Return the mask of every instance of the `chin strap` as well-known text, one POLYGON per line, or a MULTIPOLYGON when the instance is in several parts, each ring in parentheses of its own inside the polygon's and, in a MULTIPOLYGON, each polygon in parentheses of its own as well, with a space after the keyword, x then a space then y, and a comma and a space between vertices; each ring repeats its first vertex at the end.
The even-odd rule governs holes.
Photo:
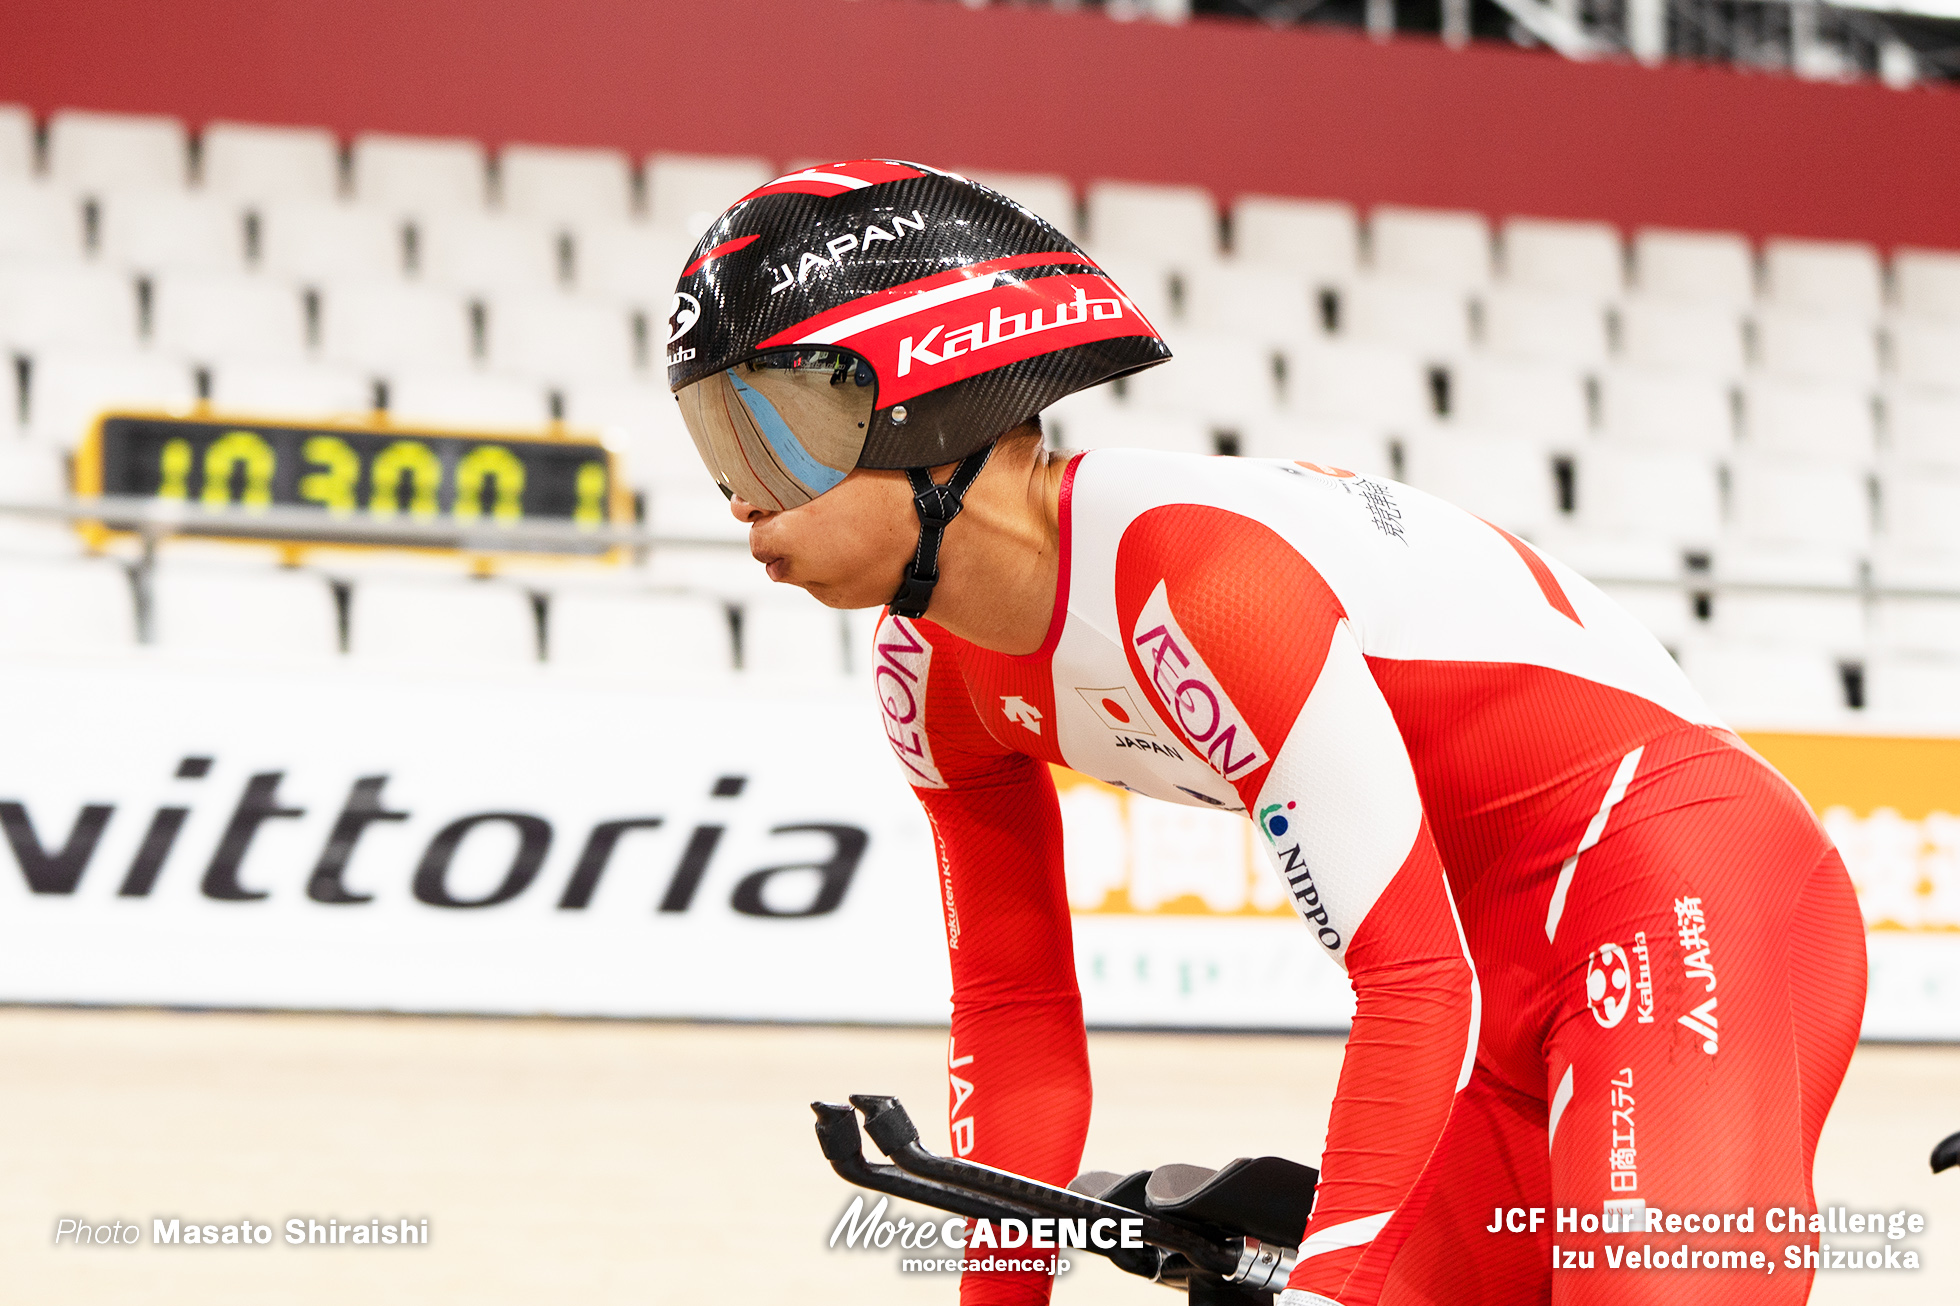
POLYGON ((906 471, 914 496, 914 504, 921 526, 916 554, 887 609, 895 616, 917 618, 925 614, 938 578, 938 556, 945 528, 961 512, 963 497, 987 462, 994 447, 990 444, 960 461, 946 484, 935 485, 928 469, 913 468, 906 471))

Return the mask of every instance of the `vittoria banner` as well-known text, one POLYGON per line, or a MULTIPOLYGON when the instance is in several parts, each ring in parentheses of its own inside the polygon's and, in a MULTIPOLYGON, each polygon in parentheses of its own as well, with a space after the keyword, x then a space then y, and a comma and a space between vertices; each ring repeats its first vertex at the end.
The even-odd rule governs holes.
MULTIPOLYGON (((535 676, 386 673, 348 668, 275 672, 225 665, 120 659, 84 664, 11 660, 0 667, 0 713, 9 738, 0 773, 0 1001, 890 1022, 943 1022, 950 987, 929 830, 882 733, 869 686, 788 692, 745 683, 673 691, 535 676)), ((1339 1028, 1350 1010, 1345 983, 1290 920, 1195 919, 1085 918, 1077 941, 1090 1017, 1106 1024, 1339 1028)))
MULTIPOLYGON (((275 670, 121 657, 98 662, 10 660, 0 667, 0 839, 0 1001, 928 1023, 946 1019, 949 984, 930 833, 880 727, 868 684, 825 691, 743 683, 674 689, 535 676, 390 673, 352 668, 275 670)), ((1343 1029, 1353 1008, 1346 981, 1296 918, 1240 816, 1157 803, 1059 772, 1080 982, 1093 1024, 1201 1028, 1343 1029)), ((1868 1036, 1960 1038, 1960 796, 1934 792, 1960 772, 1960 742, 1761 736, 1753 740, 1809 794, 1848 857, 1871 928, 1872 981, 1868 1036)), ((1601 999, 1597 1020, 1640 1018, 1638 942, 1593 959, 1602 976, 1629 971, 1634 999, 1601 999)))

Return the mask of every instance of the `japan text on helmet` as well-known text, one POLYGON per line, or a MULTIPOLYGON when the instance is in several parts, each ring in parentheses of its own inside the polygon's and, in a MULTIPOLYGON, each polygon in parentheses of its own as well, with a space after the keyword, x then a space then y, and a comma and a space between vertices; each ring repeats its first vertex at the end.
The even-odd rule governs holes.
MULTIPOLYGON (((1000 193, 950 173, 900 161, 863 160, 812 167, 777 179, 736 202, 703 236, 681 276, 666 327, 667 376, 698 449, 723 491, 771 512, 792 508, 826 491, 856 467, 915 470, 981 458, 995 439, 1067 394, 1163 361, 1171 354, 1155 330, 1111 279, 1058 229, 1000 193)), ((951 504, 920 508, 922 524, 943 511, 942 530, 979 465, 935 492, 951 504)))

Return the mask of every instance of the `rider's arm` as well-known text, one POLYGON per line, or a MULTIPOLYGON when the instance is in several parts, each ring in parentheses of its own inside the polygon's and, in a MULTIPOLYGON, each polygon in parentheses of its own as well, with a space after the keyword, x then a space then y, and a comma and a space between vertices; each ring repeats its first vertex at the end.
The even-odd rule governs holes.
MULTIPOLYGON (((953 979, 952 1033, 949 1043, 949 1117, 952 1151, 959 1156, 1055 1184, 1065 1184, 1076 1174, 1089 1119, 1090 1081, 1062 863, 1062 833, 1054 784, 1046 764, 1004 748, 987 733, 974 711, 958 666, 958 641, 931 625, 886 618, 879 628, 879 691, 886 729, 929 818, 938 856, 939 889, 953 979)), ((1023 1306, 1046 1301, 1052 1281, 1046 1273, 967 1273, 962 1279, 962 1306, 1023 1306)), ((1035 1256, 1025 1248, 994 1253, 1014 1257, 1035 1256)))
POLYGON ((1405 1232, 1396 1214, 1408 1207, 1472 1065, 1479 1017, 1476 981, 1402 738, 1337 597, 1310 565, 1273 532, 1245 517, 1191 504, 1146 513, 1127 533, 1118 557, 1118 606, 1139 676, 1192 747, 1233 780, 1310 930, 1349 976, 1357 1004, 1322 1158, 1322 1178, 1291 1285, 1331 1299, 1374 1299, 1379 1277, 1405 1232), (1222 732, 1235 720, 1238 733, 1221 745, 1222 732), (1211 695, 1217 695, 1224 716, 1213 720, 1211 695))

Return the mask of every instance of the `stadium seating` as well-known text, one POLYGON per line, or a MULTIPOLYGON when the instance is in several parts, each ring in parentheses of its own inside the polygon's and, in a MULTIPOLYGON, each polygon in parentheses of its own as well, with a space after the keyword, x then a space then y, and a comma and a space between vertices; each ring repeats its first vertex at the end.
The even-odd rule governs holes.
POLYGON ((19 257, 0 261, 0 339, 16 349, 31 350, 45 345, 74 346, 104 350, 134 348, 139 336, 139 299, 135 281, 122 270, 91 264, 58 262, 19 257))
POLYGON ((1869 319, 1853 313, 1765 307, 1754 315, 1756 364, 1766 373, 1798 379, 1872 386, 1879 378, 1878 336, 1869 319))
POLYGON ((1374 209, 1369 225, 1370 264, 1378 274, 1468 290, 1485 286, 1491 278, 1492 242, 1486 218, 1476 213, 1383 206, 1374 209))
POLYGON ((105 188, 181 190, 187 183, 189 140, 185 125, 172 117, 60 110, 50 116, 47 128, 47 173, 57 182, 81 192, 105 188))
POLYGON ((1324 332, 1319 290, 1306 277, 1290 270, 1240 261, 1192 268, 1182 274, 1182 324, 1193 330, 1238 336, 1270 345, 1317 336, 1324 332))
POLYGON ((1892 320, 1888 332, 1891 370, 1899 381, 1907 385, 1933 387, 1960 392, 1960 322, 1901 316, 1892 320))
POLYGON ((1883 395, 1881 403, 1889 453, 1907 462, 1933 466, 1960 467, 1960 391, 1949 393, 1901 386, 1892 388, 1883 395))
POLYGON ((1181 267, 1207 264, 1215 259, 1219 251, 1219 222, 1217 208, 1209 192, 1197 187, 1149 185, 1101 180, 1090 185, 1085 198, 1089 245, 1097 251, 1126 255, 1181 267))
POLYGON ((676 230, 657 229, 640 223, 596 222, 579 226, 573 248, 573 281, 582 293, 609 298, 659 311, 664 318, 680 269, 685 266, 695 241, 676 230))
POLYGON ((1491 353, 1519 359, 1560 364, 1572 369, 1596 369, 1608 363, 1611 346, 1605 302, 1588 294, 1564 293, 1514 285, 1495 286, 1481 298, 1482 342, 1491 353))
POLYGON ((449 668, 520 668, 538 662, 538 628, 531 596, 522 589, 494 581, 445 582, 409 577, 370 575, 358 577, 352 585, 348 623, 348 652, 355 660, 370 663, 449 668))
POLYGON ((403 368, 392 372, 388 381, 388 412, 390 420, 404 425, 424 424, 497 429, 541 427, 551 420, 547 393, 542 385, 519 377, 476 371, 423 370, 403 368))
POLYGON ((561 257, 560 236, 546 224, 529 218, 449 211, 418 219, 414 225, 414 270, 420 281, 473 295, 551 290, 560 285, 570 257, 561 257))
POLYGON ((311 571, 199 567, 166 564, 156 568, 151 578, 152 643, 168 651, 245 657, 318 659, 338 654, 339 626, 333 594, 325 577, 311 571))
POLYGON ((1893 254, 1893 273, 1898 306, 1904 312, 1947 321, 1960 321, 1960 252, 1902 249, 1893 254))
MULTIPOLYGON (((1847 712, 1860 666, 1870 712, 1911 718, 1952 702, 1960 623, 1960 567, 1960 253, 1796 240, 1508 216, 1495 230, 1482 214, 1272 196, 1238 196, 1221 224, 1216 196, 1198 188, 1080 179, 1041 174, 976 170, 972 174, 1079 237, 1173 345, 1172 363, 1062 401, 1044 416, 1051 443, 1299 459, 1407 481, 1487 516, 1595 577, 1679 656, 1714 705, 1743 723, 1825 720, 1847 712)), ((655 683, 656 674, 726 675, 737 666, 728 604, 739 608, 745 677, 867 675, 872 613, 841 616, 769 584, 739 545, 745 533, 701 469, 659 367, 670 294, 698 236, 726 205, 779 172, 763 159, 655 154, 642 169, 620 151, 467 141, 366 134, 343 149, 326 129, 211 123, 197 139, 171 118, 61 111, 50 118, 42 153, 28 113, 0 105, 0 345, 13 356, 0 396, 26 436, 0 450, 0 501, 50 501, 65 489, 64 459, 104 405, 227 411, 304 419, 385 407, 397 424, 598 432, 617 453, 654 534, 697 544, 658 547, 607 572, 483 562, 550 591, 544 628, 553 668, 655 683)), ((379 554, 348 564, 354 661, 528 667, 538 661, 538 610, 523 585, 391 573, 379 554)), ((158 646, 272 659, 337 647, 332 591, 316 573, 271 569, 262 550, 227 569, 169 547, 155 575, 151 633, 158 646)), ((82 559, 77 535, 47 521, 0 515, 0 612, 45 608, 46 648, 122 648, 135 642, 133 595, 121 565, 82 559), (48 577, 75 582, 69 606, 48 577)))
POLYGON ((35 439, 70 450, 81 442, 95 416, 105 408, 118 407, 187 413, 196 400, 196 382, 191 368, 182 361, 154 353, 52 348, 37 351, 27 372, 26 429, 35 439))
POLYGON ((268 361, 261 357, 219 358, 212 362, 210 400, 217 408, 250 416, 298 418, 365 414, 374 407, 374 386, 361 370, 320 363, 268 361))
POLYGON ((627 677, 648 682, 674 674, 718 676, 733 669, 732 629, 724 603, 701 595, 649 594, 563 587, 552 594, 549 611, 549 662, 555 670, 627 677))
POLYGON ((1622 294, 1625 277, 1625 252, 1618 231, 1606 223, 1564 222, 1512 217, 1502 226, 1501 239, 1505 280, 1512 286, 1604 302, 1622 294))
POLYGON ((150 340, 156 348, 206 363, 218 358, 238 359, 255 358, 295 362, 305 358, 308 347, 305 305, 300 291, 280 281, 241 274, 171 273, 160 274, 152 283, 150 299, 150 340))
POLYGON ((454 292, 391 280, 336 282, 322 289, 320 311, 320 354, 325 359, 378 370, 411 367, 462 370, 470 367, 476 355, 471 313, 465 299, 454 292))
POLYGON ((243 210, 229 198, 176 190, 115 190, 104 190, 97 199, 97 256, 102 262, 149 275, 166 269, 219 273, 242 273, 246 265, 246 226, 243 210))
POLYGON ((1352 277, 1360 266, 1360 227, 1354 208, 1344 203, 1264 196, 1243 196, 1234 205, 1231 218, 1235 254, 1242 263, 1339 281, 1352 277))
POLYGON ((1754 259, 1746 238, 1730 233, 1644 229, 1636 233, 1633 244, 1634 283, 1643 294, 1656 298, 1740 309, 1748 308, 1755 294, 1754 259))
POLYGON ((0 179, 25 179, 35 172, 37 164, 36 128, 32 113, 22 105, 0 104, 0 179))
POLYGON ((1746 366, 1745 334, 1741 309, 1733 304, 1701 304, 1643 292, 1627 296, 1617 307, 1618 336, 1621 360, 1631 365, 1725 379, 1739 375, 1746 366))
POLYGON ((21 176, 0 175, 0 257, 30 257, 63 260, 80 259, 85 253, 84 207, 76 195, 66 189, 21 176))
POLYGON ((1454 424, 1500 434, 1503 438, 1526 437, 1564 448, 1575 448, 1585 441, 1589 425, 1588 403, 1582 378, 1568 367, 1500 358, 1464 358, 1449 369, 1450 420, 1454 424))
POLYGON ((487 356, 492 366, 560 383, 579 377, 625 380, 636 371, 634 328, 631 314, 617 303, 597 298, 579 298, 553 291, 498 294, 489 303, 487 356))
POLYGON ((1600 438, 1608 444, 1691 450, 1713 455, 1723 454, 1731 447, 1735 425, 1735 407, 1728 386, 1692 375, 1647 368, 1619 367, 1604 371, 1600 377, 1600 438))
POLYGON ((1558 508, 1554 470, 1537 441, 1501 435, 1473 436, 1458 430, 1428 432, 1405 441, 1405 479, 1416 487, 1447 500, 1523 537, 1537 538, 1558 518, 1558 508))
POLYGON ((1826 724, 1841 720, 1848 705, 1842 668, 1827 652, 1747 643, 1733 644, 1704 640, 1689 643, 1679 652, 1682 667, 1714 711, 1727 720, 1769 720, 1805 724, 1826 724))
POLYGON ((557 226, 576 226, 596 220, 625 221, 632 215, 634 183, 632 163, 622 152, 603 149, 581 149, 515 144, 504 147, 497 159, 497 189, 501 207, 506 213, 557 226))
POLYGON ((328 201, 281 201, 264 204, 257 212, 257 267, 264 273, 314 285, 331 280, 400 278, 404 273, 406 250, 405 225, 399 218, 381 209, 328 201))
POLYGON ((1310 342, 1284 352, 1286 406, 1303 417, 1376 423, 1386 427, 1425 422, 1434 414, 1428 370, 1422 361, 1406 353, 1373 345, 1310 342))
POLYGON ((848 653, 846 629, 842 616, 798 591, 779 588, 748 600, 741 608, 742 670, 760 676, 800 679, 817 679, 844 675, 848 653))
POLYGON ((1875 317, 1881 308, 1883 277, 1878 254, 1871 246, 1850 242, 1805 241, 1771 238, 1765 242, 1763 252, 1763 280, 1766 299, 1777 307, 1875 317))
POLYGON ((485 206, 488 172, 486 152, 481 144, 470 139, 418 137, 366 132, 355 139, 351 149, 352 193, 362 202, 405 217, 426 217, 442 213, 479 211, 485 206))
POLYGON ((339 145, 331 132, 321 128, 265 126, 215 121, 204 128, 200 140, 200 184, 206 192, 253 204, 277 201, 291 203, 326 203, 336 198, 340 189, 339 145))
POLYGON ((1470 302, 1459 289, 1452 286, 1384 277, 1357 278, 1342 288, 1339 295, 1339 335, 1353 341, 1395 349, 1438 360, 1464 352, 1470 347, 1470 302))
POLYGON ((0 648, 10 652, 77 654, 134 647, 136 636, 134 594, 125 567, 109 559, 57 560, 0 556, 0 648))
POLYGON ((649 220, 657 227, 687 238, 690 244, 703 233, 708 225, 736 200, 772 179, 775 171, 761 159, 655 154, 645 164, 646 203, 649 220))

